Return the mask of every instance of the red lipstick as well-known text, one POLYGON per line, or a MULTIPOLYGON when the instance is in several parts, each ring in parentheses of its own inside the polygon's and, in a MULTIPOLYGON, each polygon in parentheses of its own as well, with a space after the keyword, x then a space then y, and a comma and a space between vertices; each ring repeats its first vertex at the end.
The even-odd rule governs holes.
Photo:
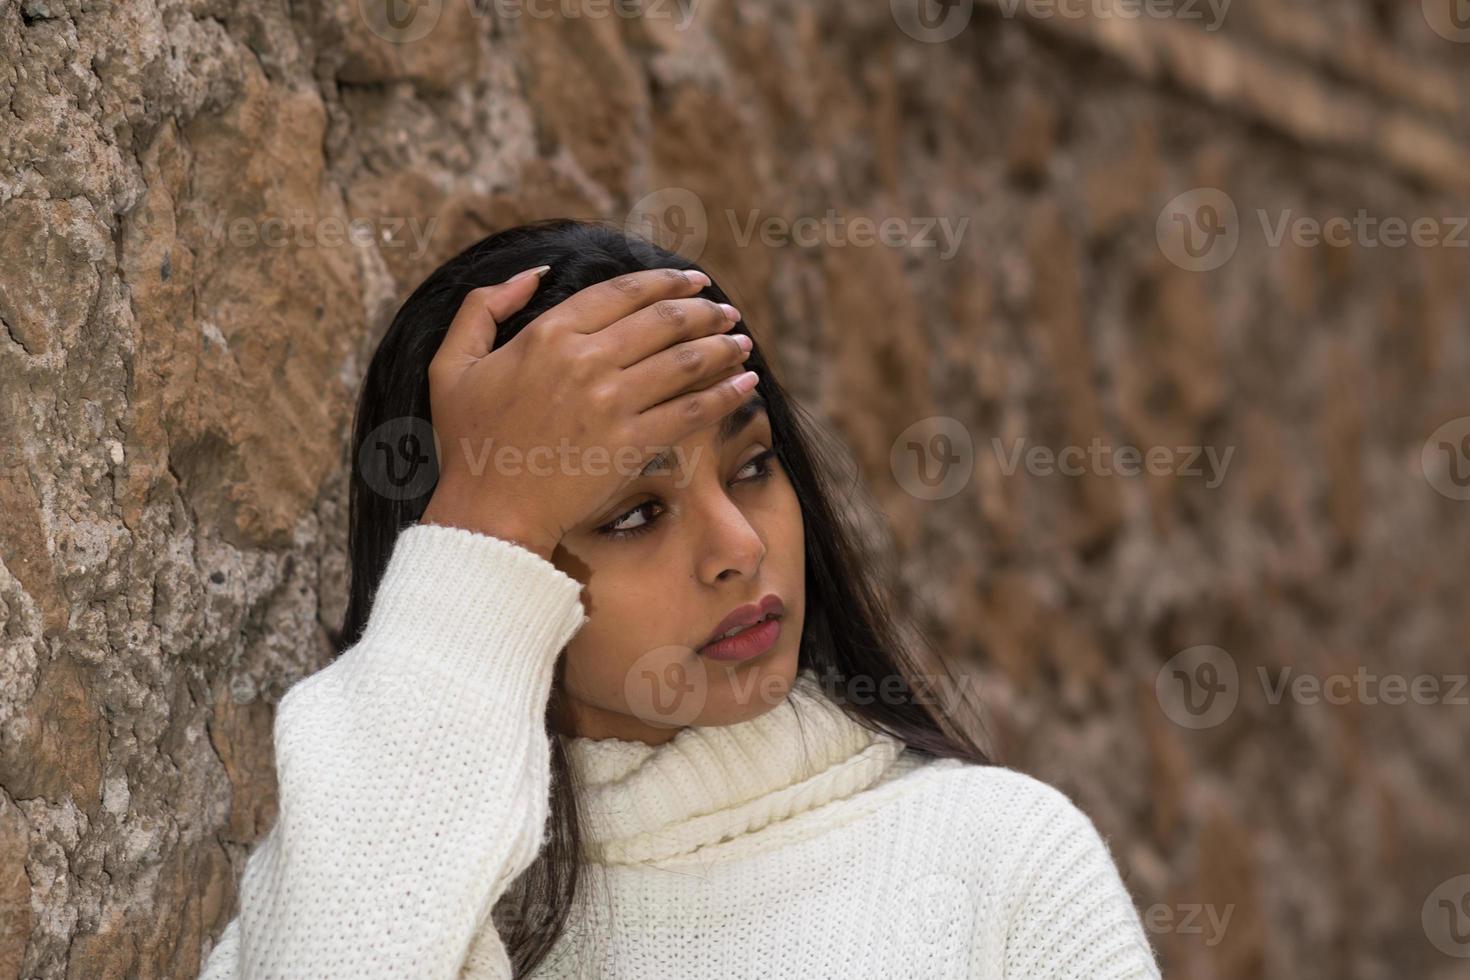
POLYGON ((780 618, 785 611, 781 598, 773 593, 768 594, 756 603, 749 603, 734 610, 718 624, 697 651, 701 655, 720 661, 737 661, 751 658, 769 650, 780 634, 780 618), (737 630, 733 635, 724 636, 732 630, 737 630))

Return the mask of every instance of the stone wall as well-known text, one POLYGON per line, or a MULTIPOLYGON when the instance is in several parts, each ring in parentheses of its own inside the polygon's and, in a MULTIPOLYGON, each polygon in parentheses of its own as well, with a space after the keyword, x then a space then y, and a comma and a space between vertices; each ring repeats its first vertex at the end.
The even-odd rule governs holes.
POLYGON ((395 23, 376 2, 6 0, 0 3, 0 820, 0 978, 191 977, 233 909, 245 855, 273 821, 272 708, 289 684, 325 664, 344 606, 346 432, 355 384, 397 301, 442 258, 489 231, 538 216, 671 217, 744 312, 789 385, 845 439, 886 522, 871 529, 899 561, 898 594, 972 678, 1005 761, 1064 787, 1093 815, 1115 850, 1171 978, 1445 978, 1466 976, 1470 719, 1470 606, 1463 600, 1470 544, 1470 230, 1470 37, 1463 0, 957 0, 941 22, 894 3, 646 0, 641 18, 609 0, 424 0, 395 23))

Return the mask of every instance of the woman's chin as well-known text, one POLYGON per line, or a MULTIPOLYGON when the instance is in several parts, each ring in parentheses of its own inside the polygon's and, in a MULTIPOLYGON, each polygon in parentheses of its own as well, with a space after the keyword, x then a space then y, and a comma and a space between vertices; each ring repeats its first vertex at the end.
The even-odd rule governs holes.
POLYGON ((710 663, 706 665, 707 696, 697 724, 718 726, 732 724, 756 717, 784 702, 791 689, 797 673, 796 650, 782 650, 783 645, 749 661, 733 664, 710 663))

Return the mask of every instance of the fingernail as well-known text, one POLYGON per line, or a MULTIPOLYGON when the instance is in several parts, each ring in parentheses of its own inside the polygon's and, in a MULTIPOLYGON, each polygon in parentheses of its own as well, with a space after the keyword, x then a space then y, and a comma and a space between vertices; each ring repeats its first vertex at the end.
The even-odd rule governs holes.
POLYGON ((747 392, 754 388, 758 379, 758 375, 754 372, 745 372, 735 378, 733 384, 740 391, 747 392))
POLYGON ((720 303, 718 304, 728 319, 733 322, 739 322, 741 315, 737 308, 727 303, 720 303))
POLYGON ((550 269, 550 265, 541 265, 518 273, 506 281, 507 284, 515 282, 529 276, 541 277, 544 273, 550 269))
POLYGON ((702 286, 706 286, 710 285, 711 281, 708 275, 698 270, 684 270, 686 277, 693 283, 702 286))
POLYGON ((752 338, 746 335, 733 335, 736 342, 744 351, 748 352, 752 350, 753 344, 752 338))

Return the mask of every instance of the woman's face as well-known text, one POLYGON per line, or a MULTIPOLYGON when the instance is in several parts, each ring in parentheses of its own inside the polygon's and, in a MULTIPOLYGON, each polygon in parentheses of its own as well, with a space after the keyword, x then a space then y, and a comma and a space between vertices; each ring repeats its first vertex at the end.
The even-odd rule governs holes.
POLYGON ((804 614, 804 546, 802 514, 792 485, 774 454, 770 423, 758 388, 743 407, 672 447, 666 464, 630 483, 614 503, 566 534, 551 559, 559 568, 583 582, 588 621, 566 647, 560 709, 553 725, 562 733, 594 738, 612 737, 660 744, 688 725, 726 725, 762 714, 782 701, 795 679, 804 614), (744 659, 726 662, 699 650, 729 613, 774 594, 784 606, 774 644, 744 659))

